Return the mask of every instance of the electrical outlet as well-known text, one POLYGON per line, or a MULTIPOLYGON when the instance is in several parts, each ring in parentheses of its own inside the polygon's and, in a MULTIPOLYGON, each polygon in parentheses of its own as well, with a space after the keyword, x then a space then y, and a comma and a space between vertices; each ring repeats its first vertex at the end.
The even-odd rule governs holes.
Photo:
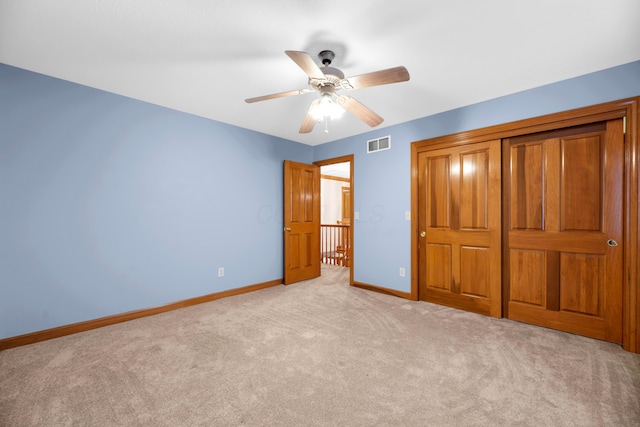
POLYGON ((399 276, 401 277, 405 277, 405 268, 400 267, 402 268, 399 269, 399 276))
POLYGON ((223 277, 224 275, 224 269, 223 267, 219 267, 218 270, 218 277, 223 277))

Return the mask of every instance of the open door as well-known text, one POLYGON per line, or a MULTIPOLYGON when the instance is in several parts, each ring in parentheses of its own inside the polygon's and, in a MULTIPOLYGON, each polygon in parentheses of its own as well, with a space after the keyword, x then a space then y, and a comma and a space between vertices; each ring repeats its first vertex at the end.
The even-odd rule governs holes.
POLYGON ((290 284, 320 276, 320 180, 319 166, 294 162, 284 160, 284 284, 290 284))
POLYGON ((343 186, 341 189, 342 199, 342 213, 341 224, 347 224, 347 225, 351 224, 351 191, 350 187, 343 186))

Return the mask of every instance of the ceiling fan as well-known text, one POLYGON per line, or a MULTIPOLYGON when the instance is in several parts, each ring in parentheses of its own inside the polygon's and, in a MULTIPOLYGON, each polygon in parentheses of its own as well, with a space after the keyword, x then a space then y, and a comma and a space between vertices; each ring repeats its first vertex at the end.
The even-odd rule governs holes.
POLYGON ((299 133, 310 133, 318 121, 325 119, 325 124, 329 117, 335 118, 346 110, 373 128, 383 122, 383 118, 355 99, 335 92, 340 89, 351 90, 399 82, 408 81, 410 77, 406 68, 401 66, 345 78, 343 72, 336 68, 330 66, 336 54, 329 50, 323 50, 318 55, 323 67, 318 66, 307 52, 287 50, 286 54, 308 75, 310 89, 302 89, 272 94, 246 99, 245 102, 250 103, 283 97, 298 95, 315 91, 320 92, 320 98, 312 102, 300 128, 299 133))

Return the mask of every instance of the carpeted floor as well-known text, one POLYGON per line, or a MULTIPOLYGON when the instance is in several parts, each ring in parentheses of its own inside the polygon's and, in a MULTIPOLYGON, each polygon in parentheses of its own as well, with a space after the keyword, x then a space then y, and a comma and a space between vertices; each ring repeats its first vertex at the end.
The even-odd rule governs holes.
POLYGON ((0 352, 0 426, 385 426, 640 426, 640 355, 626 352, 618 345, 505 320, 486 317, 423 302, 413 302, 348 286, 348 269, 325 267, 321 278, 287 286, 279 286, 58 339, 0 352))

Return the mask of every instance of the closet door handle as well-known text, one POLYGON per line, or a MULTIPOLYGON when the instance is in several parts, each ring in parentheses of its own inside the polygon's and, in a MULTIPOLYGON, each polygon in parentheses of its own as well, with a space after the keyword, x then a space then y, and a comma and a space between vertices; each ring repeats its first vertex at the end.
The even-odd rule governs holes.
POLYGON ((424 231, 420 232, 420 237, 424 237, 422 238, 426 237, 426 233, 427 232, 424 231))
POLYGON ((613 247, 614 247, 618 246, 618 242, 617 241, 613 239, 609 239, 607 242, 608 246, 613 247))
POLYGON ((287 227, 286 228, 285 226, 284 231, 290 232, 291 230, 291 228, 287 227))

